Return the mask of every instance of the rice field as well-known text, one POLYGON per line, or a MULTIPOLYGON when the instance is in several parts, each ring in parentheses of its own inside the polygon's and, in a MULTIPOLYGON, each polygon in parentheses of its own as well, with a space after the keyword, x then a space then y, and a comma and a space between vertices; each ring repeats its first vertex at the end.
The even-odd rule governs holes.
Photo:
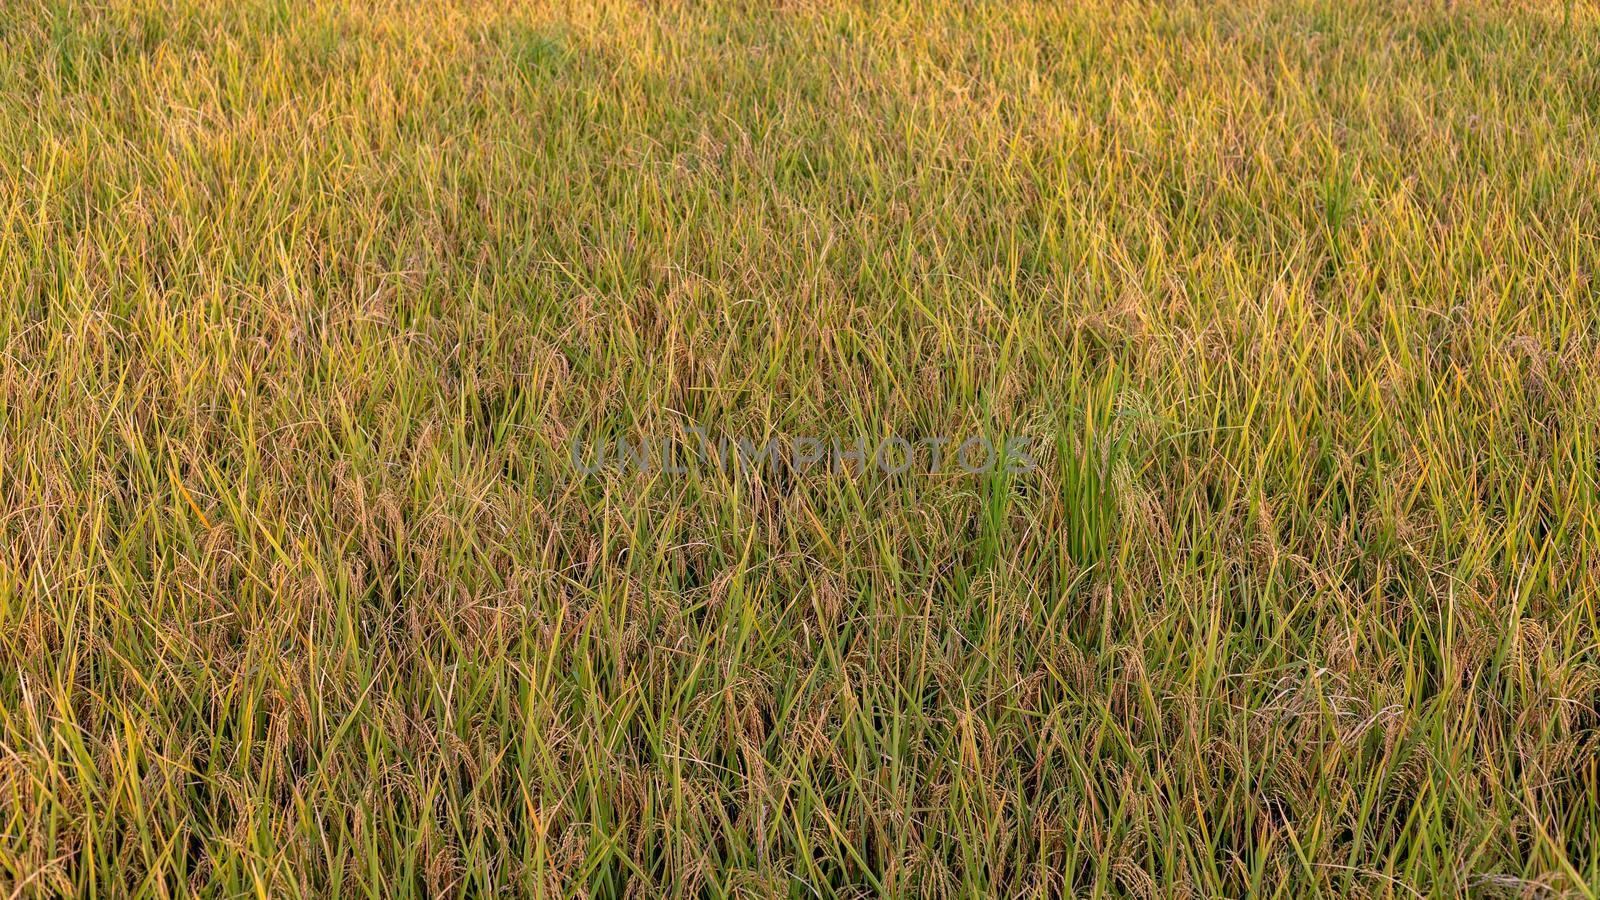
POLYGON ((0 897, 1593 897, 1600 889, 1600 13, 1590 0, 663 0, 12 0, 0 26, 0 897))

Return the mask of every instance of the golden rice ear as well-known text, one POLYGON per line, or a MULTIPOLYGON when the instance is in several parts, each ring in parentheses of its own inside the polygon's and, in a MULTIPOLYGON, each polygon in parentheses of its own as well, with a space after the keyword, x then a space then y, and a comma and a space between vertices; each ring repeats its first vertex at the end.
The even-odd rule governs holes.
POLYGON ((1325 632, 1323 640, 1324 654, 1324 661, 1330 668, 1348 673, 1354 672, 1357 664, 1356 634, 1348 628, 1340 625, 1333 625, 1325 632))
POLYGON ((1519 624, 1516 637, 1519 664, 1537 669, 1541 662, 1547 639, 1547 633, 1540 623, 1532 619, 1523 619, 1519 624))
POLYGON ((1155 879, 1143 868, 1130 858, 1122 857, 1114 863, 1112 869, 1119 885, 1132 897, 1140 898, 1140 900, 1154 900, 1162 894, 1155 879))

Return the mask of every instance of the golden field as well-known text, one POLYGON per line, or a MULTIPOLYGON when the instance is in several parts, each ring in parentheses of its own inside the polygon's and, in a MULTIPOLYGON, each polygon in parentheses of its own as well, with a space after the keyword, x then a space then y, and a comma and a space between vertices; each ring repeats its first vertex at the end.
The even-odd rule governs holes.
POLYGON ((0 897, 785 896, 1593 896, 1600 888, 1600 460, 1600 11, 1590 2, 1239 0, 1235 2, 313 2, 298 0, 18 0, 0 25, 0 897), (696 431, 727 437, 1029 439, 1038 463, 1024 471, 619 466, 584 472, 569 450, 696 431))

